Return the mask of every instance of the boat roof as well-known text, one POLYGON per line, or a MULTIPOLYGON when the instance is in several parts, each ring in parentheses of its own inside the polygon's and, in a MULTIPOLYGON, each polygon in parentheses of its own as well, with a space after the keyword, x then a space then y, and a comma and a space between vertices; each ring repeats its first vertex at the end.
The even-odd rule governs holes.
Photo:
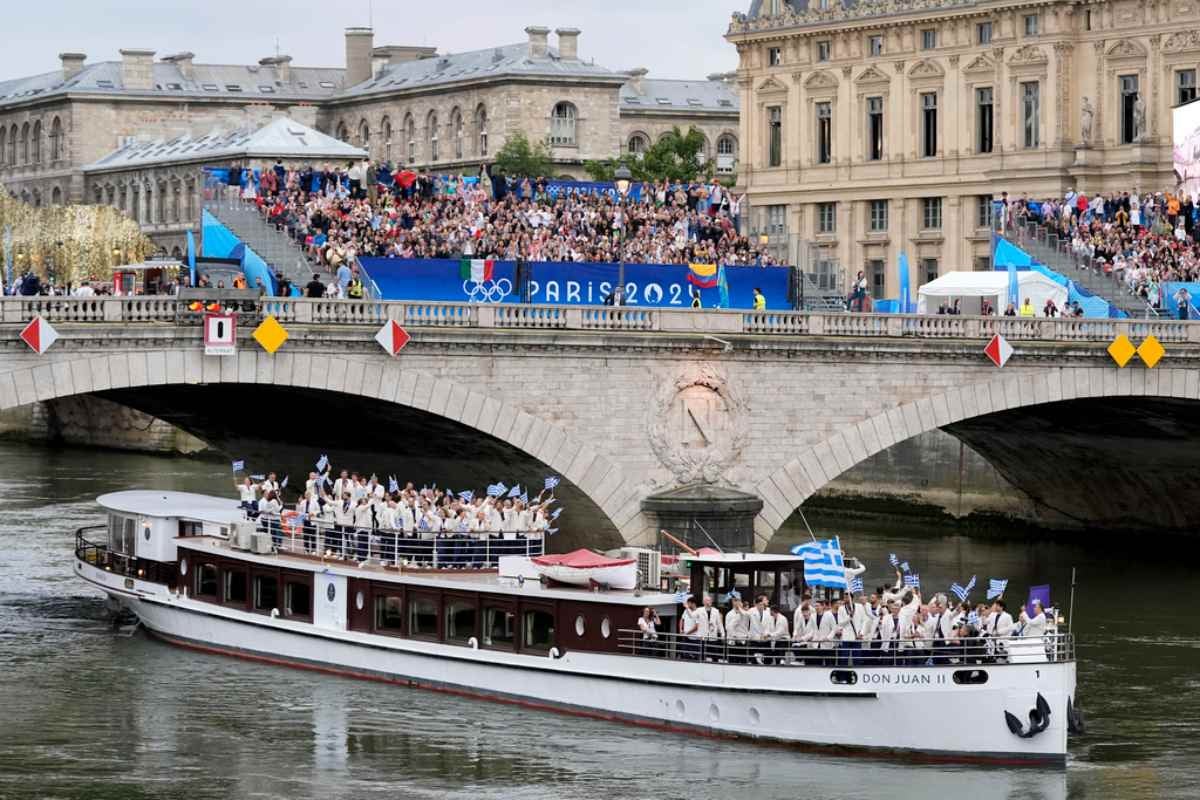
POLYGON ((181 491, 146 490, 127 490, 100 495, 96 502, 106 510, 148 517, 165 518, 176 518, 230 525, 244 518, 237 500, 181 491))
POLYGON ((741 564, 791 563, 802 565, 804 561, 803 557, 789 554, 750 553, 742 552, 722 552, 706 551, 699 554, 680 553, 679 558, 688 562, 729 566, 741 564))

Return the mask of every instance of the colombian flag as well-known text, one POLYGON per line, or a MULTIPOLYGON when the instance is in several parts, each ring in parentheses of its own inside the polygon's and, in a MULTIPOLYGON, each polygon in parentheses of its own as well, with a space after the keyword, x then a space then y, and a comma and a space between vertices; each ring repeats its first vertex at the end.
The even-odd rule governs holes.
POLYGON ((716 264, 701 264, 693 263, 689 265, 689 272, 687 278, 688 282, 700 288, 715 288, 718 284, 718 268, 716 264))

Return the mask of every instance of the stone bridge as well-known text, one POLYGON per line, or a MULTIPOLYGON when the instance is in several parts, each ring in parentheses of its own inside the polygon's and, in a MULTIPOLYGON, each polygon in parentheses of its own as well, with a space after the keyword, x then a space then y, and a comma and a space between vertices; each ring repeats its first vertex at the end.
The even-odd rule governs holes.
POLYGON ((761 549, 802 503, 838 475, 898 442, 940 427, 966 442, 1052 515, 1095 530, 1186 529, 1194 519, 1200 387, 1200 324, 1172 321, 1066 320, 619 308, 582 308, 288 299, 257 302, 243 312, 235 356, 204 356, 200 319, 173 298, 7 298, 0 302, 0 409, 76 395, 97 395, 167 420, 262 470, 274 468, 302 475, 317 453, 328 452, 334 462, 446 486, 479 487, 496 480, 538 487, 546 474, 561 474, 566 539, 600 546, 655 542, 658 522, 644 501, 683 488, 737 489, 762 500, 753 522, 753 542, 761 549), (1122 333, 1136 345, 1153 334, 1167 351, 1153 370, 1137 358, 1119 369, 1105 349, 1122 333), (24 324, 40 314, 62 337, 40 357, 17 338, 24 324), (290 338, 273 356, 251 339, 251 328, 270 314, 284 325, 290 338), (386 355, 372 337, 389 318, 403 323, 413 339, 396 359, 386 355), (1017 351, 1003 370, 984 358, 984 343, 999 332, 1017 351))

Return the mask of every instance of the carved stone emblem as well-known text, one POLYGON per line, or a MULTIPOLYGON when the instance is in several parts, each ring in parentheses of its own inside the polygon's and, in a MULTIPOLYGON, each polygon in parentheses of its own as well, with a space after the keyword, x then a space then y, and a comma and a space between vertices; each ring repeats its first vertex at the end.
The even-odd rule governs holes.
POLYGON ((679 484, 700 482, 715 483, 738 461, 748 433, 748 417, 746 402, 717 369, 709 365, 697 365, 683 370, 672 380, 664 381, 650 410, 649 436, 652 449, 679 484))

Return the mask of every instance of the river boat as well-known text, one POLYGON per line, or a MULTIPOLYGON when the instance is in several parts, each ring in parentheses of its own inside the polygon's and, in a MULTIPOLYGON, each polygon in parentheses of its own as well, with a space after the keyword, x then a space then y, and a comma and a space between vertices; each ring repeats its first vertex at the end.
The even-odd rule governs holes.
MULTIPOLYGON (((1070 634, 1055 634, 1031 640, 967 640, 953 646, 931 643, 928 659, 894 650, 847 653, 757 642, 704 641, 671 635, 682 609, 680 594, 662 589, 656 552, 630 549, 615 561, 635 560, 638 571, 635 589, 618 589, 600 580, 581 587, 546 578, 538 571, 542 540, 535 536, 406 540, 397 534, 357 535, 266 520, 250 521, 234 500, 172 491, 133 490, 103 495, 97 500, 107 517, 105 523, 78 529, 74 573, 136 617, 144 631, 164 641, 195 650, 657 729, 939 761, 1064 765, 1069 728, 1075 720, 1076 664, 1070 634), (637 626, 645 608, 660 616, 659 633, 647 636, 637 626)), ((694 588, 724 600, 734 588, 744 597, 766 594, 787 612, 803 590, 803 560, 800 556, 710 552, 679 556, 694 588)))

